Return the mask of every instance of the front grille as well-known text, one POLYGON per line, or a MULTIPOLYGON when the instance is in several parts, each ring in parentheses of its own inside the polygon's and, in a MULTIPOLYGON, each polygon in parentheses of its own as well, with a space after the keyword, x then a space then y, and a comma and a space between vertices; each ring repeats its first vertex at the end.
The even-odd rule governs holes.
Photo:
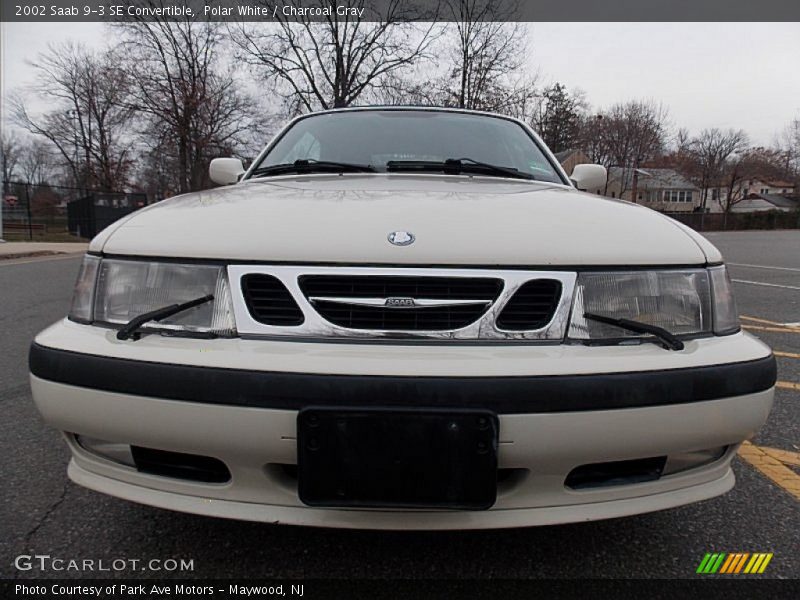
POLYGON ((304 316, 291 294, 280 280, 273 276, 262 274, 249 274, 242 277, 242 290, 247 307, 253 319, 261 323, 274 326, 298 326, 304 322, 304 316))
POLYGON ((577 275, 575 271, 438 267, 230 264, 228 275, 234 290, 233 301, 238 333, 243 336, 275 336, 300 339, 469 341, 486 340, 558 341, 564 339, 577 275))
POLYGON ((553 317, 560 301, 562 290, 561 282, 550 279, 536 279, 523 284, 510 299, 497 317, 496 324, 501 329, 509 331, 521 331, 538 329, 547 325, 553 317))
POLYGON ((309 300, 322 318, 338 326, 353 329, 399 331, 436 331, 461 329, 478 320, 498 297, 503 287, 503 280, 493 278, 449 277, 313 275, 300 277, 299 284, 303 293, 309 300), (476 301, 472 303, 425 306, 414 304, 395 306, 379 305, 386 299, 424 301, 461 302, 476 301), (370 299, 375 305, 358 304, 359 299, 370 299))

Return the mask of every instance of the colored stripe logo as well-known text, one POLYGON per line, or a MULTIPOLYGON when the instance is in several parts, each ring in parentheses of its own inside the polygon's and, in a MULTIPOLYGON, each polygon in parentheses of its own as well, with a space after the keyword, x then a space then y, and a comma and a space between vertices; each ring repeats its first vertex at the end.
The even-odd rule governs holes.
POLYGON ((706 553, 696 571, 699 574, 763 574, 767 566, 773 557, 773 553, 706 553))

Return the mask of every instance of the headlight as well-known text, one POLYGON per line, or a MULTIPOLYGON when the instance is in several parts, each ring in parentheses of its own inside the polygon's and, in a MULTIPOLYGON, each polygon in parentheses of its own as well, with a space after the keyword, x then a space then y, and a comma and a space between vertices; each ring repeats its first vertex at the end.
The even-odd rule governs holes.
POLYGON ((663 328, 674 335, 687 337, 717 334, 723 335, 738 331, 739 325, 726 271, 723 266, 708 269, 666 270, 581 273, 577 280, 569 333, 569 338, 579 340, 614 340, 644 337, 639 334, 608 324, 584 318, 586 312, 618 319, 628 319, 663 328))
POLYGON ((740 322, 729 276, 725 266, 719 266, 708 269, 711 280, 712 296, 714 311, 714 332, 718 335, 724 335, 734 333, 740 330, 740 322))
POLYGON ((98 270, 100 263, 100 259, 94 256, 86 255, 83 260, 78 276, 73 295, 69 318, 75 321, 85 323, 91 322, 92 318, 93 310, 94 295, 98 270))
POLYGON ((209 294, 215 296, 213 300, 159 321, 145 324, 143 330, 182 332, 228 336, 235 336, 235 323, 225 267, 219 266, 104 259, 87 256, 81 269, 70 318, 77 321, 121 325, 142 314, 174 304, 180 304, 209 294), (96 284, 91 273, 96 274, 96 284), (93 300, 87 297, 93 292, 93 300))

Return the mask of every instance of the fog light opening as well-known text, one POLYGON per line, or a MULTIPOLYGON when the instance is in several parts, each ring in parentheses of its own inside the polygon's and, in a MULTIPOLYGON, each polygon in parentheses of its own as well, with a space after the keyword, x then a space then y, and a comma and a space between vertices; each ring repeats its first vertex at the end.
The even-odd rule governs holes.
POLYGON ((571 471, 564 482, 566 486, 573 489, 583 489, 624 485, 654 481, 660 478, 666 462, 666 456, 588 464, 579 466, 571 471))
POLYGON ((131 450, 137 470, 148 474, 206 483, 228 483, 231 479, 231 474, 225 463, 213 457, 161 450, 136 446, 132 446, 131 450))
POLYGON ((131 447, 127 444, 108 441, 82 435, 75 435, 74 437, 79 446, 88 452, 99 457, 113 462, 131 467, 135 467, 135 463, 131 451, 131 447))
POLYGON ((717 461, 724 456, 730 446, 722 446, 713 448, 679 453, 669 455, 662 474, 669 475, 685 471, 707 465, 717 461))

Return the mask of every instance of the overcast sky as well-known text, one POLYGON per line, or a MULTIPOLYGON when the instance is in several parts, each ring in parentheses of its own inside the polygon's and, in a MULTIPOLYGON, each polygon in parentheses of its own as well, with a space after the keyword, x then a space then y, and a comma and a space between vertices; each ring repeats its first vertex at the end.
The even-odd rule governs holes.
MULTIPOLYGON (((531 23, 531 69, 537 69, 545 82, 559 81, 571 88, 581 88, 595 109, 632 98, 653 99, 668 106, 673 125, 687 128, 694 133, 706 127, 741 128, 748 132, 754 145, 770 145, 776 134, 794 118, 800 117, 800 23, 531 23)), ((105 42, 104 27, 97 23, 60 24, 2 23, 3 91, 21 89, 33 76, 26 63, 46 48, 47 43, 73 39, 99 46, 105 42)))

